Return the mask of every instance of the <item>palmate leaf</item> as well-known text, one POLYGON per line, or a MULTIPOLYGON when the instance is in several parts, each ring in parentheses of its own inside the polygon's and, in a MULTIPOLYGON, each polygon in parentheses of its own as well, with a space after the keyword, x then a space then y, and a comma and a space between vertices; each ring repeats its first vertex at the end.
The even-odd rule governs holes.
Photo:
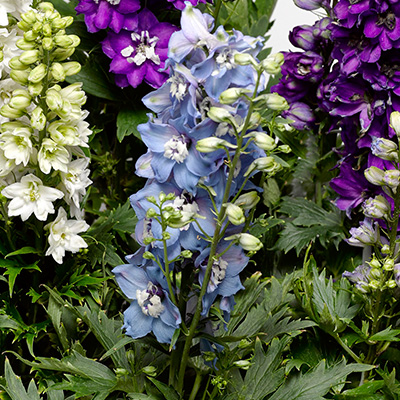
POLYGON ((335 243, 336 248, 345 237, 341 214, 339 210, 335 209, 331 211, 327 211, 316 204, 303 198, 296 198, 284 197, 281 206, 280 211, 290 216, 293 220, 286 225, 275 247, 286 252, 294 248, 299 256, 300 251, 308 245, 312 241, 318 239, 325 248, 329 242, 335 243))
POLYGON ((330 388, 344 381, 349 374, 356 372, 361 372, 371 370, 374 366, 362 364, 346 364, 344 360, 336 365, 329 367, 327 367, 323 359, 317 366, 305 374, 300 373, 288 379, 268 400, 280 400, 284 399, 297 400, 323 400, 325 394, 327 394, 330 388))
POLYGON ((134 109, 131 108, 127 109, 123 109, 118 113, 117 120, 117 138, 121 143, 125 136, 133 135, 141 140, 141 136, 137 129, 137 126, 148 121, 147 109, 134 109))

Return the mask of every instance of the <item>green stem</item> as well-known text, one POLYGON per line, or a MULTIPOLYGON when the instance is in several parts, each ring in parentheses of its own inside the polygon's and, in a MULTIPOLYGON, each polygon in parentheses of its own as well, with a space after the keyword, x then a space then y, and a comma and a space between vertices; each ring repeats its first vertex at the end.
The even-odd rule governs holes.
MULTIPOLYGON (((227 203, 230 195, 230 191, 234 176, 236 166, 240 157, 245 133, 246 133, 254 107, 253 102, 251 102, 249 108, 240 137, 238 139, 237 147, 230 167, 223 198, 221 203, 222 205, 218 215, 213 240, 210 249, 209 257, 204 277, 203 282, 197 302, 196 309, 186 338, 181 360, 180 370, 179 370, 177 390, 180 395, 182 392, 185 373, 189 357, 190 348, 201 316, 202 306, 202 300, 206 292, 211 275, 214 259, 221 236, 222 222, 225 215, 225 208, 224 204, 227 203)), ((252 99, 254 99, 256 95, 261 74, 259 72, 252 99)))
POLYGON ((218 26, 218 21, 219 13, 221 8, 222 2, 222 0, 216 0, 215 5, 214 15, 214 19, 215 23, 214 28, 215 30, 218 26))
POLYGON ((202 380, 202 375, 198 372, 197 371, 195 381, 193 386, 192 391, 190 395, 189 400, 195 400, 195 398, 200 388, 200 387, 202 380))
POLYGON ((357 362, 357 363, 364 364, 364 361, 360 358, 343 342, 338 333, 334 334, 331 334, 340 345, 353 359, 353 360, 357 362))

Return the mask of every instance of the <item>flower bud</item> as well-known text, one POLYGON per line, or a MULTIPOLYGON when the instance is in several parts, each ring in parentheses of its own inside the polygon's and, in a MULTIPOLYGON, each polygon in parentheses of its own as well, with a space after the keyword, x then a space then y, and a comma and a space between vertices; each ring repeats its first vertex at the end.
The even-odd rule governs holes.
POLYGON ((282 53, 276 53, 274 54, 270 54, 267 58, 263 60, 261 64, 263 69, 268 73, 272 75, 276 75, 276 74, 280 73, 281 69, 282 64, 283 65, 284 61, 284 57, 282 53))
POLYGON ((388 186, 393 189, 396 189, 397 187, 400 183, 400 171, 398 170, 396 170, 392 169, 394 170, 389 170, 385 171, 383 179, 384 183, 388 186))
POLYGON ((45 115, 41 107, 38 106, 32 111, 31 116, 31 126, 36 129, 40 131, 43 130, 46 125, 47 120, 45 115))
POLYGON ((235 63, 243 66, 252 64, 255 68, 258 68, 258 64, 254 57, 247 53, 238 53, 234 55, 234 59, 235 63))
POLYGON ((27 51, 36 49, 36 47, 37 47, 35 42, 29 42, 23 39, 19 39, 18 41, 17 39, 16 45, 19 49, 27 51))
POLYGON ((12 79, 16 82, 22 85, 26 85, 28 82, 28 78, 31 71, 31 69, 26 69, 28 70, 11 70, 9 74, 12 79))
POLYGON ((294 0, 294 3, 300 8, 306 10, 315 10, 323 6, 324 0, 294 0))
POLYGON ((0 115, 1 115, 6 118, 14 119, 19 118, 24 115, 24 111, 20 109, 16 109, 11 107, 9 104, 4 104, 0 109, 0 115))
POLYGON ((235 361, 234 360, 233 365, 239 368, 244 370, 248 370, 251 366, 252 364, 250 360, 238 360, 240 361, 235 361))
POLYGON ((270 151, 276 148, 276 144, 274 139, 270 136, 263 132, 255 131, 248 134, 248 136, 252 136, 255 143, 258 147, 266 151, 270 151))
POLYGON ((61 48, 57 48, 53 50, 51 54, 52 59, 56 61, 62 61, 66 59, 72 55, 74 53, 75 49, 76 48, 67 48, 69 49, 61 48))
POLYGON ((288 103, 285 98, 281 96, 277 93, 267 93, 269 94, 262 95, 264 101, 265 101, 267 108, 272 109, 270 110, 280 111, 288 109, 289 107, 288 103))
POLYGON ((389 216, 391 211, 391 207, 387 200, 381 195, 374 198, 370 198, 365 201, 362 206, 363 212, 366 217, 375 218, 385 218, 389 216))
POLYGON ((52 37, 52 29, 50 24, 49 23, 45 23, 43 26, 42 31, 44 36, 47 37, 52 37))
POLYGON ((24 110, 31 104, 31 97, 27 91, 22 89, 13 90, 12 97, 8 103, 12 108, 24 110))
POLYGON ((219 107, 210 107, 210 109, 207 116, 212 120, 219 123, 225 122, 230 123, 234 126, 235 121, 234 120, 234 116, 227 110, 223 108, 219 107))
POLYGON ((383 265, 383 269, 386 271, 392 271, 394 268, 394 260, 390 258, 389 258, 385 260, 383 265))
POLYGON ((186 258, 192 258, 193 254, 190 250, 183 250, 181 253, 181 257, 186 258))
POLYGON ((370 272, 370 276, 375 279, 380 279, 381 275, 382 274, 380 269, 374 268, 372 268, 370 272))
POLYGON ((48 2, 42 2, 38 4, 37 9, 40 11, 45 12, 49 12, 53 13, 54 11, 54 7, 52 3, 48 2))
POLYGON ((384 160, 398 162, 398 147, 396 143, 389 139, 373 137, 371 147, 372 154, 384 160))
POLYGON ((24 64, 19 60, 19 56, 17 56, 10 59, 9 63, 9 67, 14 70, 25 70, 30 67, 27 66, 29 65, 24 64))
POLYGON ((68 48, 74 45, 74 38, 70 36, 73 36, 71 35, 60 35, 58 36, 54 36, 53 39, 55 44, 60 47, 64 48, 68 48))
MULTIPOLYGON (((37 34, 42 30, 43 26, 44 25, 40 22, 38 21, 34 23, 31 29, 32 29, 32 33, 33 31, 36 35, 37 34)), ((24 34, 24 37, 28 40, 26 36, 24 34)), ((29 33, 28 31, 27 33, 29 33)))
POLYGON ((273 157, 267 156, 269 157, 262 157, 255 160, 252 163, 247 170, 244 175, 245 177, 247 176, 252 172, 256 170, 268 173, 271 176, 280 170, 283 167, 281 165, 277 163, 273 157))
POLYGON ((283 153, 287 154, 291 152, 291 149, 289 145, 280 145, 277 149, 283 153))
POLYGON ((377 280, 372 280, 370 281, 368 286, 373 289, 376 290, 380 288, 380 282, 377 280))
POLYGON ((384 171, 374 166, 367 168, 364 172, 365 178, 372 184, 380 186, 385 184, 384 180, 383 180, 385 173, 384 171))
POLYGON ((381 250, 382 254, 389 254, 390 251, 390 247, 386 244, 382 246, 381 250))
POLYGON ((167 240, 171 239, 171 234, 169 232, 165 231, 162 233, 162 236, 163 240, 167 240))
POLYGON ((151 208, 149 208, 146 213, 146 217, 151 219, 152 218, 156 217, 158 215, 155 209, 151 208))
POLYGON ((395 280, 389 280, 386 282, 386 286, 390 289, 393 289, 397 287, 397 284, 395 280))
POLYGON ((47 66, 44 64, 42 63, 40 64, 34 68, 33 68, 28 77, 28 81, 36 84, 37 83, 41 82, 43 80, 47 73, 47 66))
POLYGON ((64 104, 61 94, 56 90, 52 88, 47 90, 46 95, 46 102, 49 107, 52 111, 57 111, 63 108, 63 102, 64 104))
POLYGON ((372 260, 366 263, 369 264, 372 268, 376 268, 380 269, 381 268, 381 264, 378 259, 374 255, 372 259, 370 259, 372 260))
POLYGON ((64 70, 66 76, 69 76, 74 75, 80 72, 81 68, 81 64, 80 63, 75 61, 70 61, 72 62, 67 62, 62 64, 62 66, 64 70))
POLYGON ((24 30, 24 32, 29 30, 31 26, 31 24, 25 23, 27 22, 21 20, 21 21, 18 22, 17 25, 23 32, 24 30))
POLYGON ((228 147, 233 149, 237 148, 237 146, 230 143, 225 140, 215 137, 208 137, 197 141, 196 147, 197 151, 204 153, 208 153, 221 149, 228 147))
POLYGON ((256 251, 260 250, 263 246, 263 245, 259 239, 252 235, 247 233, 241 233, 239 239, 239 244, 244 250, 249 251, 256 251))
POLYGON ((25 41, 34 45, 34 47, 37 47, 36 42, 37 39, 39 35, 38 33, 33 31, 34 30, 29 30, 25 32, 23 36, 25 41))
POLYGON ((19 57, 19 61, 23 64, 28 65, 35 63, 39 60, 39 56, 40 56, 39 50, 26 50, 28 51, 24 51, 19 57))
POLYGON ((243 88, 233 87, 235 88, 230 88, 221 93, 219 100, 221 104, 232 104, 234 103, 245 94, 250 94, 251 90, 243 88))
POLYGON ((225 211, 229 221, 234 225, 240 225, 244 223, 245 221, 245 217, 242 209, 238 206, 234 204, 230 203, 229 204, 225 204, 226 208, 226 211, 225 211))
POLYGON ((242 209, 247 210, 254 208, 259 201, 260 199, 256 191, 252 191, 241 195, 237 198, 234 204, 240 206, 242 209))
POLYGON ((28 90, 31 96, 33 97, 37 96, 42 93, 43 89, 43 85, 42 82, 36 83, 31 83, 31 81, 28 85, 28 90))
POLYGON ((390 114, 390 125, 395 132, 398 137, 400 136, 400 112, 396 111, 395 111, 390 114))
POLYGON ((155 260, 155 257, 151 252, 147 251, 143 253, 142 257, 145 259, 155 260))
POLYGON ((165 201, 175 200, 176 196, 176 194, 172 192, 171 192, 167 194, 165 199, 167 200, 165 201))
POLYGON ((157 375, 156 370, 157 372, 157 368, 149 365, 150 366, 144 366, 146 367, 142 368, 143 373, 149 376, 151 376, 155 377, 157 375))
POLYGON ((351 237, 346 240, 349 244, 358 247, 364 247, 364 245, 374 245, 378 242, 379 236, 379 232, 369 219, 366 219, 362 222, 360 222, 360 227, 356 228, 355 227, 350 229, 351 237))
POLYGON ((45 37, 42 39, 42 43, 43 49, 49 51, 53 49, 55 45, 52 38, 50 37, 45 37))
POLYGON ((57 63, 53 63, 50 68, 50 72, 55 80, 60 81, 64 81, 66 76, 63 66, 59 63, 55 62, 57 63))
POLYGON ((25 22, 26 24, 33 25, 37 20, 36 16, 37 14, 35 11, 31 10, 28 11, 20 15, 21 19, 21 20, 25 22))

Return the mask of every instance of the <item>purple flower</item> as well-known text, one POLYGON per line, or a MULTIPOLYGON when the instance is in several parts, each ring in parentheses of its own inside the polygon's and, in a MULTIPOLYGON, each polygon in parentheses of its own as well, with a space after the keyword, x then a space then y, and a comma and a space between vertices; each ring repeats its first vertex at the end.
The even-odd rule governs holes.
POLYGON ((168 72, 164 70, 166 60, 168 51, 168 42, 170 37, 178 28, 168 23, 159 23, 155 16, 147 9, 143 9, 138 15, 138 25, 135 32, 126 31, 122 31, 117 34, 110 31, 105 39, 102 43, 102 47, 105 54, 112 59, 110 66, 110 71, 116 74, 116 82, 118 86, 125 87, 129 85, 136 87, 144 81, 151 86, 157 88, 161 86, 168 77, 168 72))
POLYGON ((290 104, 290 108, 282 112, 282 116, 287 119, 293 121, 289 123, 295 128, 299 130, 310 129, 314 126, 316 119, 312 110, 311 107, 304 103, 300 102, 294 102, 290 104))
POLYGON ((298 7, 303 9, 306 10, 315 10, 322 7, 329 9, 329 1, 327 0, 294 0, 294 2, 298 7))
POLYGON ((124 323, 123 327, 128 335, 135 339, 140 338, 153 331, 159 343, 170 343, 175 330, 179 328, 181 321, 181 317, 178 309, 171 301, 169 297, 167 284, 165 279, 158 279, 159 267, 148 267, 144 269, 131 264, 126 264, 116 267, 112 271, 115 275, 118 284, 124 293, 132 302, 128 309, 124 313, 124 323))
POLYGON ((166 0, 171 3, 172 3, 174 7, 180 10, 182 10, 184 9, 186 5, 185 3, 189 3, 194 6, 197 6, 199 2, 200 3, 206 3, 206 0, 186 0, 188 1, 180 0, 166 0))
POLYGON ((346 271, 343 273, 343 277, 346 277, 351 282, 355 284, 357 289, 359 289, 361 292, 366 293, 368 289, 369 279, 370 272, 372 268, 368 265, 362 264, 357 267, 353 272, 346 271))
POLYGON ((133 14, 140 9, 140 0, 79 0, 79 4, 76 8, 77 14, 84 14, 84 18, 89 32, 95 32, 110 27, 114 32, 118 33, 122 29, 127 29, 132 30, 136 28, 137 24, 137 15, 133 14))

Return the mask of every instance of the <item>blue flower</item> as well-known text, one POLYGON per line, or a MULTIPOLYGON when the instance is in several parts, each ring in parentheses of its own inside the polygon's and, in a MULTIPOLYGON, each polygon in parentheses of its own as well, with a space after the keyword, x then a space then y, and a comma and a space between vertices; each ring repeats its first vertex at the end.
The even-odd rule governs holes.
POLYGON ((157 279, 159 267, 148 267, 145 269, 130 264, 126 264, 115 267, 112 271, 115 275, 118 284, 123 292, 132 302, 129 307, 124 313, 124 323, 123 327, 128 335, 135 339, 143 337, 152 331, 160 343, 170 343, 175 330, 179 328, 181 321, 181 317, 178 309, 170 300, 167 288, 166 280, 157 279))

